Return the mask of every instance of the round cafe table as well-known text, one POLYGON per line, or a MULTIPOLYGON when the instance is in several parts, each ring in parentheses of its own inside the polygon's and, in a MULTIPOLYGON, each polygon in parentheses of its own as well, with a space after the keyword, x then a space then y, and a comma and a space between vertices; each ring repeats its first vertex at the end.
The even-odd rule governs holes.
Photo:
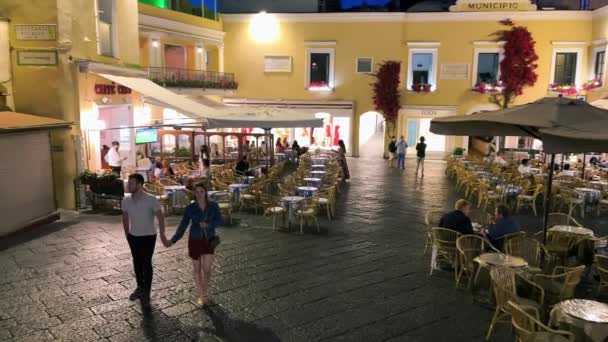
POLYGON ((282 198, 281 199, 282 203, 287 207, 288 213, 288 219, 289 225, 295 220, 295 216, 294 213, 305 199, 304 197, 298 196, 287 196, 282 198))
POLYGON ((506 267, 513 268, 517 268, 526 267, 528 264, 523 258, 499 253, 483 253, 476 258, 480 263, 488 265, 506 267))
POLYGON ((605 191, 608 191, 608 181, 593 181, 589 183, 592 184, 596 185, 600 187, 605 191))
POLYGON ((580 197, 584 199, 586 205, 594 206, 598 203, 601 198, 601 191, 599 190, 594 189, 590 188, 575 188, 574 190, 582 196, 580 197))
POLYGON ((317 188, 320 187, 321 181, 323 181, 319 178, 303 178, 303 179, 306 183, 308 186, 317 187, 317 188))
POLYGON ((575 336, 575 341, 583 341, 602 342, 608 339, 608 305, 597 301, 581 299, 572 299, 563 301, 556 305, 551 312, 550 326, 556 326, 560 329, 572 332, 575 336))
POLYGON ((306 198, 310 198, 314 196, 314 195, 318 190, 318 188, 314 187, 306 187, 302 186, 304 187, 297 187, 297 193, 302 196, 306 198))
POLYGON ((312 177, 322 177, 327 173, 324 171, 311 171, 310 173, 312 177))
POLYGON ((548 231, 552 232, 569 233, 569 234, 586 235, 592 237, 594 236, 594 232, 590 229, 576 226, 562 225, 556 225, 549 229, 548 231))
POLYGON ((238 205, 240 202, 240 195, 241 191, 250 187, 246 184, 230 184, 229 187, 229 191, 234 194, 233 195, 233 203, 238 205))
POLYGON ((229 194, 228 192, 224 191, 208 191, 207 193, 209 198, 212 200, 217 201, 217 199, 222 198, 220 197, 228 196, 229 194))
POLYGON ((167 186, 163 186, 163 190, 168 196, 170 200, 172 209, 179 207, 183 207, 187 206, 190 202, 189 197, 185 194, 186 186, 180 185, 171 185, 167 186))
POLYGON ((312 165, 312 170, 317 171, 324 171, 326 166, 324 165, 312 165))

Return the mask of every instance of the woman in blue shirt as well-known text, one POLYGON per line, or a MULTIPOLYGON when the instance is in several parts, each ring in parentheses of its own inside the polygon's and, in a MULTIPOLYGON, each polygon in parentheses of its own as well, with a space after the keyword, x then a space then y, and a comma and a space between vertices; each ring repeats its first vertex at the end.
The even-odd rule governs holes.
POLYGON ((186 207, 184 215, 178 228, 174 236, 168 241, 166 246, 169 247, 181 239, 185 232, 186 228, 190 225, 188 245, 189 256, 191 257, 193 266, 193 275, 196 286, 199 292, 199 297, 197 301, 198 305, 204 305, 206 291, 209 285, 212 267, 214 260, 214 249, 212 242, 216 238, 216 228, 221 222, 221 215, 218 203, 208 200, 207 191, 206 187, 201 182, 195 185, 194 192, 196 200, 186 207))

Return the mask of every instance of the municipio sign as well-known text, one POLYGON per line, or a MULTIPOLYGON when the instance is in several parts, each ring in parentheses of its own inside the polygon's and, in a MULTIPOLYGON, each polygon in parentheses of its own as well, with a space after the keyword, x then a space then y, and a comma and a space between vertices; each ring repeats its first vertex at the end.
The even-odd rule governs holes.
POLYGON ((530 0, 458 0, 455 5, 450 6, 450 12, 472 12, 495 11, 533 11, 537 10, 536 4, 532 4, 530 0))

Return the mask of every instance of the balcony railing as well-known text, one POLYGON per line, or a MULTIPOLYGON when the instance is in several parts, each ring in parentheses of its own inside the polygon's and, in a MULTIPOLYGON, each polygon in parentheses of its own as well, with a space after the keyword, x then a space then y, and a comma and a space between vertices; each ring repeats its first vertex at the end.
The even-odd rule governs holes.
POLYGON ((238 88, 238 84, 235 80, 234 74, 221 72, 172 68, 150 67, 148 70, 148 78, 159 85, 166 87, 191 88, 214 89, 222 89, 233 90, 238 88))

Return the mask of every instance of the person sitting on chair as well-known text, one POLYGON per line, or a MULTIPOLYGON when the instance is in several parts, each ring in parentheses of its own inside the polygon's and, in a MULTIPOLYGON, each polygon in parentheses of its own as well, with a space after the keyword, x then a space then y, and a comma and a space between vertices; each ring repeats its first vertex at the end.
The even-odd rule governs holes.
POLYGON ((493 246, 500 250, 504 249, 503 248, 504 242, 504 236, 510 234, 516 233, 521 230, 520 226, 510 215, 509 208, 501 204, 496 207, 496 211, 493 220, 492 224, 490 225, 487 233, 484 232, 484 235, 489 239, 493 246))
POLYGON ((573 171, 571 169, 570 164, 565 164, 563 167, 563 171, 558 175, 563 176, 569 176, 574 177, 575 175, 573 171))
POLYGON ((249 168, 249 164, 246 156, 243 156, 242 158, 237 164, 235 168, 235 169, 237 173, 238 174, 242 176, 245 175, 247 175, 249 168))
POLYGON ((469 217, 472 209, 469 201, 463 199, 459 199, 455 205, 455 210, 445 214, 440 220, 439 227, 444 228, 450 229, 458 232, 464 235, 474 234, 472 223, 469 217))

